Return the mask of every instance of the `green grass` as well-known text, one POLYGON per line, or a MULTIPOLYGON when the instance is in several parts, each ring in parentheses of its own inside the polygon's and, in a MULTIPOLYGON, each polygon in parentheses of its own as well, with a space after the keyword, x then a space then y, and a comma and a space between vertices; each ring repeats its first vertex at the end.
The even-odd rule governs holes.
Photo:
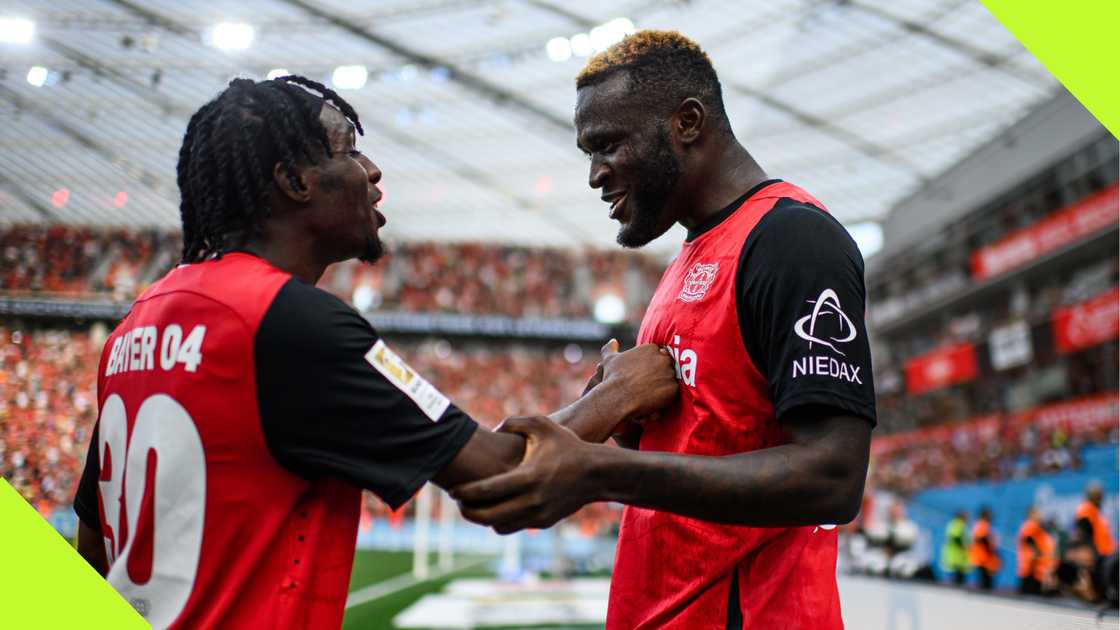
POLYGON ((358 550, 355 556, 349 590, 353 591, 375 583, 381 582, 411 571, 412 567, 412 551, 376 551, 358 550))
MULTIPOLYGON (((344 619, 343 630, 396 630, 391 619, 427 594, 439 592, 450 582, 457 579, 471 577, 494 577, 489 568, 489 563, 477 564, 490 558, 482 556, 457 556, 457 564, 476 562, 474 565, 439 578, 417 583, 347 610, 344 619)), ((353 591, 410 573, 412 569, 412 553, 408 551, 360 551, 356 553, 352 574, 350 590, 353 591)), ((584 625, 530 625, 518 624, 516 628, 528 628, 575 630, 602 628, 602 624, 584 625)), ((429 566, 435 571, 436 554, 430 556, 429 566)))
MULTIPOLYGON (((484 564, 432 580, 418 583, 347 610, 342 630, 393 630, 392 618, 427 594, 440 591, 450 581, 465 577, 489 577, 493 575, 484 564)), ((351 591, 412 572, 412 552, 357 551, 351 581, 351 591)), ((480 557, 459 557, 457 562, 483 559, 480 557)), ((436 559, 434 553, 430 558, 433 566, 436 559)))

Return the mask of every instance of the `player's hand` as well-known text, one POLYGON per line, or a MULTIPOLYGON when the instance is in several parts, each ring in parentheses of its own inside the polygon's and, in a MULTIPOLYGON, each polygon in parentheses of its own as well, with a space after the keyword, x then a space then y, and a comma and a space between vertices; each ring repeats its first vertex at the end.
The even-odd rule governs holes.
POLYGON ((602 384, 618 388, 621 399, 629 411, 624 419, 631 420, 647 417, 660 411, 675 400, 678 392, 678 386, 671 356, 667 350, 654 344, 643 344, 621 353, 614 339, 602 348, 602 384))
MULTIPOLYGON (((588 381, 581 395, 582 396, 586 394, 602 382, 604 374, 603 362, 601 360, 596 366, 596 371, 588 381)), ((617 354, 619 349, 619 343, 616 339, 612 338, 601 349, 601 358, 605 358, 609 354, 617 354)))
POLYGON ((492 527, 501 535, 527 528, 547 528, 594 499, 585 474, 594 447, 583 441, 569 430, 544 416, 509 418, 496 430, 523 435, 526 439, 525 454, 519 466, 511 471, 485 479, 457 486, 451 490, 451 496, 459 502, 461 512, 467 520, 492 527))

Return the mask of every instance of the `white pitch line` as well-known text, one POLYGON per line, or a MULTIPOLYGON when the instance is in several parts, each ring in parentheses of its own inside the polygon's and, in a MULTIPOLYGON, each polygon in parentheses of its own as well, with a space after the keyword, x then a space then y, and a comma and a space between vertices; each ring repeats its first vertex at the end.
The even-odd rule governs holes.
POLYGON ((350 593, 347 598, 345 608, 350 609, 421 583, 435 580, 450 574, 490 563, 491 559, 483 559, 464 563, 453 567, 448 570, 437 570, 424 579, 418 579, 410 573, 402 574, 388 580, 371 585, 350 593))

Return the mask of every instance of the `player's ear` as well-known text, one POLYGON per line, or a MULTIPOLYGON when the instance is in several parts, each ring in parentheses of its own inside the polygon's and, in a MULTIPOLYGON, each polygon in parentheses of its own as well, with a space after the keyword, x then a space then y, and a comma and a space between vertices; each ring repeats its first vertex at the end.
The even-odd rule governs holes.
POLYGON ((285 197, 300 203, 309 202, 311 194, 307 169, 298 166, 288 169, 282 162, 278 162, 274 165, 273 174, 273 182, 285 197))
POLYGON ((673 131, 683 146, 694 143, 700 136, 706 123, 707 115, 705 107, 698 99, 691 97, 684 100, 678 107, 673 116, 673 131))

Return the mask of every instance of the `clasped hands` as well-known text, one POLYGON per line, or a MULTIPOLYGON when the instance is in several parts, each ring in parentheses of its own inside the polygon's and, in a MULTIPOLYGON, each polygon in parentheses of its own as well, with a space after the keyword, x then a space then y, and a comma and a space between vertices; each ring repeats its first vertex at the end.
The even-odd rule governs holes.
MULTIPOLYGON (((492 527, 501 535, 529 528, 548 528, 588 503, 607 499, 595 465, 604 455, 605 446, 584 441, 569 429, 544 416, 527 416, 508 418, 495 430, 523 435, 526 440, 524 455, 519 465, 508 472, 453 488, 450 495, 458 501, 461 512, 467 520, 492 527)), ((643 344, 620 354, 617 341, 612 340, 601 349, 601 360, 583 395, 598 387, 611 388, 619 407, 600 412, 620 420, 619 426, 650 421, 676 399, 678 387, 671 357, 668 351, 653 344, 643 344)))

